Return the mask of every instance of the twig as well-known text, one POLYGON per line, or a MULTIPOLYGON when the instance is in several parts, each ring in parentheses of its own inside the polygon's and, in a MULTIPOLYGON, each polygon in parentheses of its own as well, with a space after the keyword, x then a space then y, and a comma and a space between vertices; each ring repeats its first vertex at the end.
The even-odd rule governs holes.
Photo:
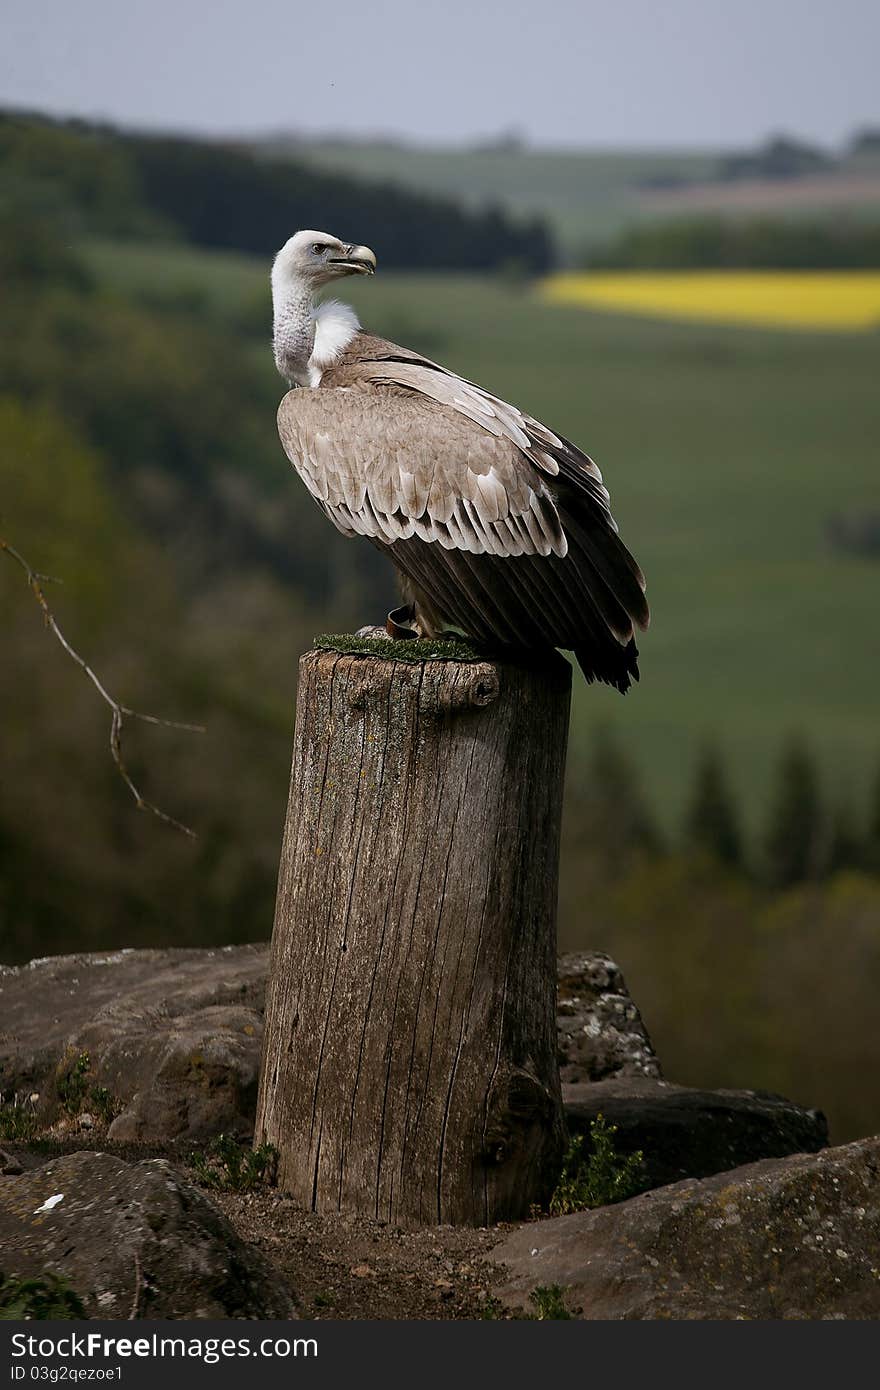
POLYGON ((146 799, 132 780, 123 759, 122 746, 122 732, 124 719, 131 718, 155 725, 192 732, 204 733, 204 726, 173 721, 137 711, 119 703, 107 690, 93 669, 70 644, 61 630, 48 604, 42 585, 47 582, 60 582, 35 571, 15 548, 0 535, 0 549, 11 557, 24 572, 29 586, 42 610, 45 624, 53 633, 63 648, 89 679, 111 711, 110 752, 119 774, 130 791, 138 809, 148 811, 161 821, 181 831, 190 838, 197 838, 194 831, 146 799))
POLYGON ((142 1285, 142 1272, 138 1252, 134 1251, 135 1282, 134 1295, 129 1317, 129 1320, 136 1320, 138 1315, 142 1285))

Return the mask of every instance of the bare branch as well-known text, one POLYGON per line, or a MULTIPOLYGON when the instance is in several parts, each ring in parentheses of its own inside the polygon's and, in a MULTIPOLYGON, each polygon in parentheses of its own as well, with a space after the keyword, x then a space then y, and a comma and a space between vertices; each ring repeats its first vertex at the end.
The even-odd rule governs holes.
POLYGON ((137 1249, 134 1253, 135 1286, 133 1300, 129 1316, 129 1320, 136 1320, 138 1316, 142 1287, 142 1271, 137 1249))
POLYGON ((194 831, 147 800, 133 781, 124 762, 122 748, 122 731, 125 718, 136 719, 158 726, 200 733, 205 732, 204 726, 173 721, 141 712, 119 703, 107 690, 93 669, 70 644, 61 630, 48 604, 42 585, 48 582, 62 582, 34 570, 18 551, 0 535, 0 549, 19 565, 25 574, 27 582, 43 613, 44 622, 70 657, 88 678, 111 711, 110 751, 118 772, 131 794, 138 809, 147 811, 163 822, 179 830, 191 838, 197 838, 194 831))

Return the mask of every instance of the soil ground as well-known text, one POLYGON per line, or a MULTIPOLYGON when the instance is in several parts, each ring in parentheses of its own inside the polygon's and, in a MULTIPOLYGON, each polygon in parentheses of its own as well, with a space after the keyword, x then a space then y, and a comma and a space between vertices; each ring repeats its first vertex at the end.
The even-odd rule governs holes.
POLYGON ((408 1231, 380 1222, 338 1214, 320 1215, 297 1208, 291 1200, 271 1191, 250 1194, 232 1193, 211 1194, 241 1238, 258 1246, 280 1271, 300 1305, 303 1317, 319 1319, 477 1319, 504 1315, 491 1297, 491 1280, 496 1273, 485 1261, 486 1252, 504 1235, 504 1228, 475 1230, 446 1227, 408 1231))
MULTIPOLYGON (((497 1273, 485 1257, 511 1227, 468 1229, 444 1227, 408 1231, 383 1222, 337 1214, 320 1215, 303 1209, 271 1187, 248 1192, 201 1190, 220 1208, 243 1240, 257 1246, 279 1272, 307 1319, 480 1319, 512 1316, 493 1299, 490 1286, 497 1273)), ((188 1162, 193 1144, 133 1145, 77 1137, 63 1140, 42 1140, 33 1145, 2 1141, 0 1148, 27 1170, 41 1165, 60 1153, 89 1149, 115 1153, 130 1163, 157 1157, 168 1158, 197 1186, 199 1182, 188 1162)))

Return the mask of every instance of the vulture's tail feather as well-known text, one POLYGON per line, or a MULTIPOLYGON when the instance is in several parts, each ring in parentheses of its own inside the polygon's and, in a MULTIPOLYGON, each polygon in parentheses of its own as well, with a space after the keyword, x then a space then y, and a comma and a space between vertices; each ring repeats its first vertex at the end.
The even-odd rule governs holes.
POLYGON ((616 651, 611 649, 577 648, 574 654, 588 684, 598 680, 610 685, 622 694, 626 694, 632 683, 639 681, 638 652, 635 641, 631 640, 626 647, 617 647, 616 651))

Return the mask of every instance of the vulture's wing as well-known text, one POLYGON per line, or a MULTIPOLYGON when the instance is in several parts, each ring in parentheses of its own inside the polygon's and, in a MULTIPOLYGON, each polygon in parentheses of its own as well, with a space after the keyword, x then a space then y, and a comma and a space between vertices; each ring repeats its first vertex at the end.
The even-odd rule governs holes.
POLYGON ((358 338, 375 345, 370 356, 346 360, 339 376, 344 381, 384 383, 406 388, 453 409, 494 435, 511 440, 540 471, 551 476, 558 476, 561 466, 571 472, 584 492, 591 498, 613 530, 617 529, 610 512, 610 500, 597 465, 568 441, 552 432, 543 424, 475 384, 428 359, 362 332, 358 338))
POLYGON ((286 452, 310 490, 340 530, 390 544, 416 537, 445 549, 503 556, 566 554, 567 544, 547 481, 506 434, 487 432, 449 407, 378 384, 368 391, 342 387, 291 391, 279 406, 279 433, 286 452))
POLYGON ((617 535, 599 470, 587 457, 538 422, 446 370, 399 350, 401 356, 350 360, 317 390, 294 390, 285 397, 279 409, 279 431, 285 450, 312 494, 343 533, 365 535, 388 551, 399 568, 432 600, 447 622, 479 638, 529 646, 559 646, 575 650, 588 678, 595 676, 625 689, 637 672, 632 623, 648 624, 642 572, 617 535))

